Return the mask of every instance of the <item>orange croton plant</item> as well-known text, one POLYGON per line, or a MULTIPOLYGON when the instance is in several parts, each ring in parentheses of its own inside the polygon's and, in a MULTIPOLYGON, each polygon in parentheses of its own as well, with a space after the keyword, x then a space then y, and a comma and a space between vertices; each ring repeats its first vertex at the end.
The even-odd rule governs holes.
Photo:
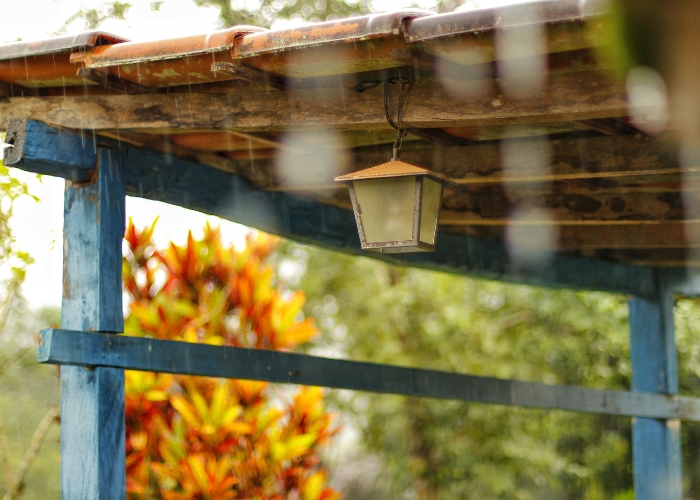
MULTIPOLYGON (((127 489, 129 498, 155 498, 167 500, 283 499, 308 500, 328 500, 341 498, 339 494, 326 486, 327 472, 320 464, 319 448, 328 442, 337 429, 332 427, 332 415, 326 411, 321 389, 301 387, 292 398, 276 391, 268 383, 126 371, 127 489)), ((310 318, 302 319, 303 293, 285 290, 274 283, 273 269, 265 262, 275 245, 275 238, 263 234, 249 235, 244 251, 222 243, 220 232, 206 225, 202 239, 195 239, 190 233, 184 246, 171 245, 162 251, 155 248, 153 237, 154 224, 139 232, 130 220, 127 230, 123 271, 124 286, 131 298, 125 324, 126 335, 262 349, 289 350, 318 334, 310 318)))

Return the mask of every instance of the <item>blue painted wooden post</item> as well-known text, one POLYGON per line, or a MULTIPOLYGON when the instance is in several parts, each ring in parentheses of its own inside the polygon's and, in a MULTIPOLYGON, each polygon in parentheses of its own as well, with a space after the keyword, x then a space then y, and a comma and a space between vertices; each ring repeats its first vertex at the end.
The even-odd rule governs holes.
MULTIPOLYGON (((656 270, 656 296, 652 298, 635 298, 630 301, 631 354, 632 370, 632 391, 663 393, 673 395, 678 393, 678 375, 673 316, 674 302, 673 293, 665 272, 656 270)), ((682 478, 680 448, 680 421, 637 418, 633 420, 632 436, 635 500, 682 500, 682 478)))
MULTIPOLYGON (((121 249, 125 218, 125 178, 123 164, 116 150, 98 149, 97 168, 89 182, 80 184, 67 184, 65 196, 63 301, 62 306, 62 327, 86 331, 123 332, 121 273, 121 249)), ((122 369, 63 366, 61 372, 62 397, 61 408, 61 482, 62 498, 68 500, 125 499, 124 375, 122 369)))

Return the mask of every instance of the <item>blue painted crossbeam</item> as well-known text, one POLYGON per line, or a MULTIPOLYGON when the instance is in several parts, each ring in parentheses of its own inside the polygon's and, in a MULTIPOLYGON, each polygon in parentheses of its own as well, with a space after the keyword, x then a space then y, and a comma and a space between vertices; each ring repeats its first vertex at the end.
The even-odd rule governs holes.
POLYGON ((37 360, 42 363, 118 368, 179 374, 297 384, 413 396, 548 409, 558 409, 590 413, 695 421, 700 421, 700 399, 685 397, 670 397, 659 394, 604 390, 517 381, 429 370, 325 358, 273 351, 195 344, 90 332, 50 329, 42 331, 37 360))
MULTIPOLYGON (((511 263, 505 245, 496 241, 475 238, 467 235, 440 234, 436 251, 404 254, 381 254, 361 251, 354 216, 351 211, 292 194, 256 189, 246 178, 168 154, 90 135, 90 138, 63 130, 58 130, 40 122, 17 120, 8 125, 7 135, 14 137, 14 146, 5 159, 5 164, 34 172, 58 176, 73 180, 85 180, 91 175, 96 164, 96 145, 110 145, 125 167, 127 195, 160 201, 215 215, 291 239, 400 264, 468 275, 475 277, 557 288, 589 289, 649 297, 654 295, 654 270, 650 267, 556 254, 547 266, 535 269, 519 268, 511 263)), ((689 286, 684 292, 693 295, 700 291, 689 286)))

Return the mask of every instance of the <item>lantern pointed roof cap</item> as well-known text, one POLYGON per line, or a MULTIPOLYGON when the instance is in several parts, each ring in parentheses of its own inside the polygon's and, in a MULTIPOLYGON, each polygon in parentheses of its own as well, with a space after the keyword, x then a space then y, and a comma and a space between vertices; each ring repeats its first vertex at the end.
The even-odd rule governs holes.
POLYGON ((394 160, 380 165, 341 176, 335 177, 334 181, 347 183, 359 180, 375 179, 408 176, 428 176, 445 185, 453 186, 457 185, 444 176, 430 171, 426 169, 398 160, 394 160))

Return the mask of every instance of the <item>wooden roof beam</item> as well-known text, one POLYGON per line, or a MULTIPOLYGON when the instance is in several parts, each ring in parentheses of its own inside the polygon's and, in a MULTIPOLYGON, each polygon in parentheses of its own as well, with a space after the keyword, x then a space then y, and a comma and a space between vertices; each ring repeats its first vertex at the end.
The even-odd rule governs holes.
MULTIPOLYGON (((226 130, 246 132, 303 129, 385 129, 389 127, 384 116, 382 88, 376 88, 359 93, 338 87, 331 89, 305 89, 282 91, 249 90, 219 94, 176 94, 79 96, 55 98, 9 98, 0 102, 0 124, 6 124, 10 118, 34 119, 57 126, 76 129, 161 129, 165 128, 226 130)), ((464 127, 468 126, 554 122, 625 116, 627 108, 624 87, 603 71, 551 74, 547 86, 541 93, 525 88, 510 88, 506 82, 494 80, 460 82, 458 87, 448 91, 440 83, 424 82, 415 85, 405 110, 405 121, 410 127, 425 128, 464 127)))

